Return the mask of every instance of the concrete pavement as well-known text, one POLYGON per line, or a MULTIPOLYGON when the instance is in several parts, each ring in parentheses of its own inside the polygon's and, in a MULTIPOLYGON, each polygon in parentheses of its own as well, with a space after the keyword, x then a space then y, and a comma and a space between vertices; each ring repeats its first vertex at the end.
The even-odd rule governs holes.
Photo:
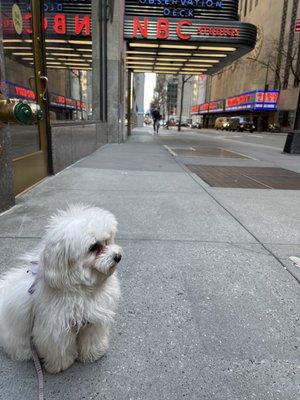
MULTIPOLYGON (((71 202, 82 202, 107 208, 115 214, 119 222, 118 241, 125 249, 125 257, 120 266, 122 298, 117 319, 112 332, 110 352, 100 361, 90 365, 76 364, 58 376, 46 375, 46 399, 157 400, 181 399, 196 400, 297 400, 299 393, 299 343, 299 271, 287 260, 290 255, 300 256, 300 191, 212 188, 184 167, 190 163, 204 165, 245 165, 277 166, 300 172, 299 157, 282 155, 277 140, 264 138, 262 147, 254 140, 223 135, 208 131, 175 133, 161 130, 161 136, 153 136, 148 128, 135 132, 127 143, 108 145, 54 177, 49 178, 19 198, 16 206, 0 217, 0 265, 2 271, 14 265, 17 256, 30 249, 39 241, 47 218, 57 209, 71 202), (247 159, 223 159, 212 157, 175 157, 164 147, 194 145, 217 145, 252 157, 247 159)), ((0 382, 0 399, 24 400, 37 397, 37 383, 32 363, 16 363, 1 355, 0 382)))

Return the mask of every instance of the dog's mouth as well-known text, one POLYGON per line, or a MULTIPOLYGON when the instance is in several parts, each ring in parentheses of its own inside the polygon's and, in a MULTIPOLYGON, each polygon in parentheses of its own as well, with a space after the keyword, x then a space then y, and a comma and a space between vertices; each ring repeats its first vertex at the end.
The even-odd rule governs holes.
POLYGON ((93 265, 92 264, 93 269, 100 273, 104 275, 110 276, 111 275, 115 272, 118 265, 118 262, 117 262, 113 260, 104 265, 100 263, 99 262, 99 258, 96 258, 96 259, 93 265))

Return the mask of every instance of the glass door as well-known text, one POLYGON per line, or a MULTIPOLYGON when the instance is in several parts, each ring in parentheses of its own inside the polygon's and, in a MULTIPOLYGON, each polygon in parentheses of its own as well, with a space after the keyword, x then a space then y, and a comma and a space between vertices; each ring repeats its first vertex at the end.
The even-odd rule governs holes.
POLYGON ((47 84, 44 43, 43 36, 43 0, 0 0, 1 6, 3 36, 4 58, 5 81, 2 85, 2 93, 8 98, 18 101, 26 101, 36 114, 40 107, 43 113, 43 118, 39 120, 39 115, 35 115, 34 124, 11 124, 10 129, 12 141, 12 147, 14 174, 14 192, 18 194, 42 179, 48 175, 47 126, 47 99, 46 94, 47 84))

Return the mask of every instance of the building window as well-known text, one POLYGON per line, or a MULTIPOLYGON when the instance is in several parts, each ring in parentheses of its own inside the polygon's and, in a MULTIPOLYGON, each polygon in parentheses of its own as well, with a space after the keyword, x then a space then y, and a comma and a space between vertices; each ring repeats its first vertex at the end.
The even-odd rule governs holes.
POLYGON ((244 18, 247 14, 248 0, 245 0, 244 9, 244 18))
POLYGON ((91 20, 91 1, 86 1, 79 10, 78 4, 74 1, 62 1, 60 13, 56 10, 46 12, 45 16, 48 22, 48 26, 46 32, 47 67, 49 82, 48 88, 49 92, 49 101, 50 119, 51 123, 67 121, 82 121, 92 119, 92 43, 91 20))
POLYGON ((249 12, 251 12, 252 11, 253 1, 254 0, 250 0, 249 8, 249 12))

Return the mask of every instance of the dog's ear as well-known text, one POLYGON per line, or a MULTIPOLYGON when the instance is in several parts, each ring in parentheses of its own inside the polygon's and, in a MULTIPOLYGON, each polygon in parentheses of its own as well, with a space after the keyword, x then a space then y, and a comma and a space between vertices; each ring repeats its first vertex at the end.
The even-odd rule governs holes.
POLYGON ((55 243, 52 242, 45 245, 42 254, 41 258, 42 264, 42 269, 44 277, 45 282, 50 286, 57 289, 65 287, 68 285, 69 275, 69 270, 72 264, 72 262, 68 257, 69 252, 67 251, 66 247, 63 242, 55 243))

